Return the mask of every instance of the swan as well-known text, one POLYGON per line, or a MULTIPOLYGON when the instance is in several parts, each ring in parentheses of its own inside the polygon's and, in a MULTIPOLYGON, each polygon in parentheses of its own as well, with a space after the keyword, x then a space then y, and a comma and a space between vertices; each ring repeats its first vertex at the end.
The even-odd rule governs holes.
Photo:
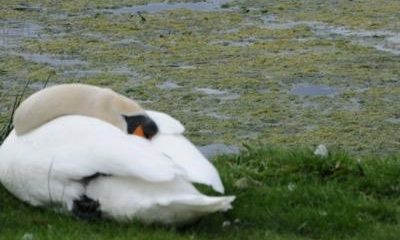
MULTIPOLYGON (((184 128, 180 122, 167 114, 155 111, 143 110, 139 107, 130 112, 122 112, 121 108, 115 107, 116 111, 101 112, 102 107, 87 114, 84 104, 91 105, 90 101, 81 103, 79 110, 69 109, 67 114, 58 108, 55 113, 47 114, 38 103, 42 101, 41 93, 37 93, 35 99, 28 98, 21 106, 35 106, 28 111, 21 108, 17 117, 21 119, 19 127, 26 130, 19 133, 14 129, 0 146, 0 181, 9 191, 20 199, 34 206, 57 206, 79 217, 90 218, 102 216, 122 221, 136 220, 146 223, 181 224, 189 222, 210 213, 229 210, 235 196, 207 196, 198 191, 192 183, 199 183, 211 186, 216 192, 224 193, 224 188, 216 169, 195 147, 190 141, 183 136, 184 128), (136 134, 136 129, 130 129, 129 122, 131 116, 139 116, 157 127, 151 136, 144 134, 136 134), (28 128, 24 128, 24 117, 33 115, 37 115, 39 120, 28 128), (109 114, 119 115, 127 124, 114 124, 122 121, 113 121, 118 118, 109 114), (46 113, 44 117, 39 116, 39 112, 46 113)), ((104 89, 95 89, 88 98, 100 100, 97 94, 104 89)), ((59 102, 81 99, 78 93, 75 98, 57 98, 59 102)), ((111 101, 109 108, 114 108, 113 104, 120 104, 119 95, 113 95, 117 101, 111 101)), ((83 86, 74 86, 74 91, 83 86)), ((52 99, 49 94, 44 98, 52 99)), ((146 132, 147 127, 143 127, 142 131, 146 132)), ((74 105, 68 102, 67 107, 74 105)), ((108 105, 105 100, 103 106, 108 105)))

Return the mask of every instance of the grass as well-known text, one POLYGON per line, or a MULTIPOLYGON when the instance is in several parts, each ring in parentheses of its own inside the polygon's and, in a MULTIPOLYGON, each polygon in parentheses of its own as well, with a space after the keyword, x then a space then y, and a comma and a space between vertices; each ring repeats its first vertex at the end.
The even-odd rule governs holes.
POLYGON ((67 215, 58 214, 48 209, 34 208, 20 202, 1 187, 0 191, 0 239, 19 239, 30 234, 36 239, 212 239, 216 238, 243 239, 398 239, 400 214, 399 210, 400 194, 400 179, 397 175, 400 171, 400 156, 394 156, 383 159, 356 159, 339 152, 333 152, 326 158, 315 156, 311 150, 299 149, 281 149, 270 146, 260 146, 255 148, 249 147, 238 156, 218 156, 215 163, 220 172, 226 187, 226 192, 237 196, 233 210, 225 213, 218 213, 201 219, 195 224, 181 228, 173 228, 158 226, 147 226, 137 223, 121 223, 105 220, 86 222, 67 215))

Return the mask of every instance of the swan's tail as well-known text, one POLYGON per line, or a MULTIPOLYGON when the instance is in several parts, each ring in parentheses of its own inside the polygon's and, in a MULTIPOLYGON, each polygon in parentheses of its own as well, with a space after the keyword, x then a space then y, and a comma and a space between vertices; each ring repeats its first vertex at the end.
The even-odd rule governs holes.
POLYGON ((165 205, 154 205, 148 209, 144 211, 139 211, 136 216, 143 221, 149 223, 156 222, 160 222, 166 224, 172 224, 177 225, 190 222, 195 220, 203 216, 217 212, 223 212, 228 210, 232 208, 231 202, 232 203, 236 197, 232 196, 216 197, 211 197, 203 195, 199 195, 197 196, 193 195, 191 196, 183 197, 179 200, 179 196, 171 202, 165 203, 165 205))
POLYGON ((176 179, 166 182, 153 183, 136 179, 113 177, 101 177, 91 182, 88 186, 86 194, 93 199, 99 201, 101 211, 107 216, 118 220, 125 221, 133 219, 137 219, 143 222, 152 223, 179 224, 189 222, 208 214, 220 211, 226 211, 232 208, 231 204, 236 197, 230 196, 221 196, 215 197, 207 196, 201 193, 188 181, 181 179, 176 179))

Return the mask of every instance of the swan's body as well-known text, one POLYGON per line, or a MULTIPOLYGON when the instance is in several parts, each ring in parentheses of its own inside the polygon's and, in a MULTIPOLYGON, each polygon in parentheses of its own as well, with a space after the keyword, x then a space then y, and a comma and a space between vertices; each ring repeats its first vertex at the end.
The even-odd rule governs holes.
POLYGON ((195 148, 181 133, 185 130, 178 121, 163 113, 148 111, 147 114, 155 121, 159 128, 159 133, 150 141, 146 139, 125 133, 109 123, 93 118, 82 116, 66 116, 55 119, 26 134, 19 136, 13 130, 0 148, 0 180, 8 190, 24 201, 36 206, 40 206, 57 203, 71 211, 75 200, 84 195, 99 202, 101 214, 119 220, 138 219, 145 222, 179 223, 191 220, 203 215, 217 211, 224 211, 230 208, 234 197, 208 197, 197 191, 191 183, 195 182, 211 185, 216 191, 223 192, 223 187, 216 170, 195 148), (85 180, 92 176, 98 176, 89 181, 85 180))

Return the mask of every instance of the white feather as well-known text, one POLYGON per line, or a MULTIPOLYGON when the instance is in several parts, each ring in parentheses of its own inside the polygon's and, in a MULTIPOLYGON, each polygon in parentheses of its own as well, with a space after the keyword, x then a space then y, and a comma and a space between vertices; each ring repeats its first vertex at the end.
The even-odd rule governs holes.
POLYGON ((189 180, 193 182, 209 185, 216 191, 222 193, 224 192, 224 188, 218 173, 214 166, 203 156, 191 142, 181 135, 165 134, 161 134, 154 137, 151 142, 154 148, 170 157, 173 162, 184 169, 187 174, 189 180))
POLYGON ((231 203, 235 197, 209 197, 202 194, 195 189, 192 184, 181 179, 177 179, 169 182, 158 183, 154 183, 138 180, 140 179, 114 178, 102 177, 91 182, 87 189, 87 195, 92 198, 98 200, 101 204, 101 210, 109 216, 115 219, 124 221, 134 218, 139 219, 147 223, 156 222, 163 222, 169 224, 187 222, 200 216, 218 211, 225 211, 231 208, 231 203))
POLYGON ((214 190, 222 193, 224 192, 224 188, 218 173, 214 166, 207 160, 193 144, 182 135, 184 128, 180 122, 172 117, 164 113, 153 111, 145 111, 156 124, 159 128, 160 133, 155 136, 151 141, 154 148, 170 157, 174 163, 180 166, 186 171, 190 181, 212 186, 214 190))
POLYGON ((166 113, 149 110, 145 110, 146 114, 155 122, 158 127, 161 134, 182 134, 185 130, 185 129, 181 122, 167 114, 166 113))

